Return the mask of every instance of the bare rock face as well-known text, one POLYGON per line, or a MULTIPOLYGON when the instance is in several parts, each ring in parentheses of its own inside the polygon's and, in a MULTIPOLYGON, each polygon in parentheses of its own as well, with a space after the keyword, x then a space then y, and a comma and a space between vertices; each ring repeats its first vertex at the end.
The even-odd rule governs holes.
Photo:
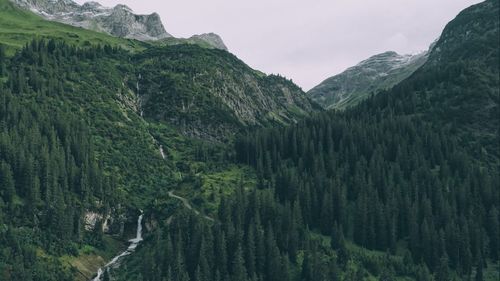
POLYGON ((104 7, 96 2, 88 2, 82 5, 76 3, 71 0, 10 0, 22 8, 27 9, 47 19, 60 22, 71 25, 105 33, 118 37, 147 41, 164 39, 172 36, 166 32, 164 27, 158 14, 154 13, 150 15, 140 15, 134 14, 130 8, 124 5, 118 5, 113 8, 104 7))
POLYGON ((156 12, 149 15, 136 15, 130 8, 125 5, 117 5, 113 8, 104 7, 97 2, 87 2, 81 5, 71 0, 9 0, 23 9, 29 10, 49 20, 63 23, 108 34, 114 36, 124 38, 134 39, 142 41, 163 41, 166 45, 187 44, 196 44, 208 48, 213 48, 229 51, 219 34, 209 33, 199 35, 195 35, 187 39, 175 38, 166 31, 163 25, 160 17, 156 12))
POLYGON ((203 41, 207 43, 214 48, 228 51, 227 47, 220 36, 214 33, 205 33, 207 34, 195 35, 193 36, 189 39, 195 40, 199 40, 203 41))
POLYGON ((85 230, 88 231, 92 231, 94 230, 96 226, 98 221, 101 221, 103 217, 102 214, 101 214, 94 212, 89 211, 85 213, 84 220, 85 230))

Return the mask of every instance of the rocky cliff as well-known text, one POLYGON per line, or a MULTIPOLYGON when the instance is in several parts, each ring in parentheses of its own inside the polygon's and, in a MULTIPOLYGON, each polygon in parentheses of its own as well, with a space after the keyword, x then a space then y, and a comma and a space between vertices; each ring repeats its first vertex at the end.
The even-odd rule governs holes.
POLYGON ((150 15, 140 15, 134 14, 130 8, 124 5, 118 5, 113 8, 105 7, 96 2, 88 2, 82 5, 70 0, 10 0, 22 8, 27 9, 47 19, 60 22, 67 24, 110 34, 114 36, 139 40, 143 41, 156 40, 172 37, 165 29, 158 14, 154 13, 150 15))
MULTIPOLYGON (((252 127, 267 127, 273 125, 292 124, 321 108, 310 100, 302 90, 291 81, 279 76, 268 76, 252 69, 243 62, 231 54, 222 50, 202 48, 198 46, 179 45, 148 50, 134 57, 133 63, 139 73, 138 83, 142 109, 145 117, 173 124, 186 135, 198 138, 212 140, 225 140, 241 129, 252 127)), ((133 88, 136 82, 131 80, 133 88)))

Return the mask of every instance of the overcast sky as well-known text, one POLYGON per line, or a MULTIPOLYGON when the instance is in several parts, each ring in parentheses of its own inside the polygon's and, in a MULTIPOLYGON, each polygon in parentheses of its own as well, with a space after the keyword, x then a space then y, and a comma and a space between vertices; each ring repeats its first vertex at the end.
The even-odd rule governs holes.
MULTIPOLYGON (((119 3, 126 4, 138 13, 148 13, 157 12, 161 17, 167 32, 177 37, 189 37, 194 34, 213 32, 221 36, 232 53, 236 55, 252 67, 267 73, 278 73, 290 78, 304 89, 308 90, 325 79, 375 54, 391 50, 402 54, 423 51, 439 36, 445 25, 463 9, 480 1, 474 0, 238 0, 96 0, 105 6, 113 6, 119 3)), ((81 4, 87 1, 77 0, 81 4)))

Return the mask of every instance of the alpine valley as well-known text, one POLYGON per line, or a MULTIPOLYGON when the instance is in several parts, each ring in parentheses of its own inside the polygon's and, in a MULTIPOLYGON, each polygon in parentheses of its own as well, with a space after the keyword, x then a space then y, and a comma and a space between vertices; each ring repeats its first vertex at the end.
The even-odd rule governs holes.
POLYGON ((196 35, 186 39, 171 37, 157 14, 138 15, 122 4, 109 9, 94 1, 80 5, 70 0, 0 0, 0 280, 11 281, 128 281, 372 281, 497 281, 500 275, 500 179, 499 0, 488 0, 465 9, 445 27, 439 39, 424 54, 400 55, 392 51, 376 55, 323 82, 308 93, 287 78, 254 70, 235 56, 216 33, 196 35))

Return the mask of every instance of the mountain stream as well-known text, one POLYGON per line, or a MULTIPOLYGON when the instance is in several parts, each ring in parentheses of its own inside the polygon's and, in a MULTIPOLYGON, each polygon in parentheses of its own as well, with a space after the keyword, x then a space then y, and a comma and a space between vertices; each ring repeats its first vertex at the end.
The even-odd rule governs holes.
POLYGON ((143 241, 142 234, 142 225, 143 213, 138 218, 137 222, 136 237, 130 240, 129 239, 130 244, 128 248, 123 252, 115 257, 109 262, 98 270, 97 275, 92 281, 102 281, 106 270, 109 274, 109 269, 115 269, 119 267, 121 262, 123 258, 133 253, 139 244, 143 241))

